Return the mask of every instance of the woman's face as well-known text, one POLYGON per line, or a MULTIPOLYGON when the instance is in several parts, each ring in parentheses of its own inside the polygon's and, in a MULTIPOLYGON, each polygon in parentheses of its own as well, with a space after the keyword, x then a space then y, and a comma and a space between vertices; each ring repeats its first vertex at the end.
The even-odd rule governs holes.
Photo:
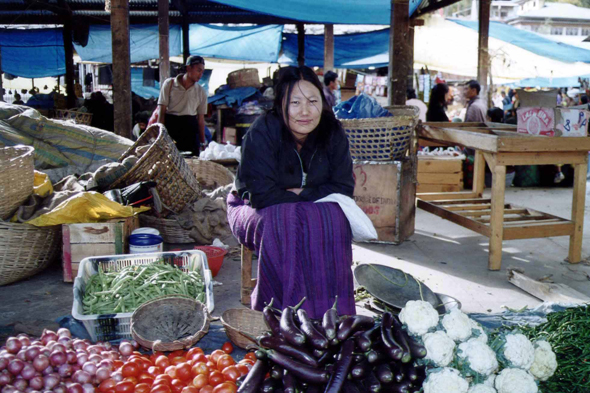
MULTIPOLYGON (((322 101, 320 91, 310 82, 302 80, 296 83, 293 88, 289 101, 288 118, 289 116, 289 128, 297 140, 304 141, 308 134, 312 132, 318 125, 320 121, 322 109, 322 101)), ((287 97, 282 105, 285 109, 287 106, 287 97)))

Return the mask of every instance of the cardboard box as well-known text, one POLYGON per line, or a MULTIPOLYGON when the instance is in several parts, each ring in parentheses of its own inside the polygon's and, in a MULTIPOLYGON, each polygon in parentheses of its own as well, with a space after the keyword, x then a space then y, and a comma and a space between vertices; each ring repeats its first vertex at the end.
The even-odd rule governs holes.
POLYGON ((570 137, 584 137, 588 136, 588 120, 590 117, 590 111, 578 109, 558 108, 555 112, 555 136, 570 137))
POLYGON ((517 132, 534 135, 554 136, 555 134, 554 130, 555 124, 555 113, 554 108, 534 107, 517 108, 517 132))
POLYGON ((72 282, 77 275, 80 262, 87 257, 124 254, 129 253, 128 237, 134 229, 139 228, 139 220, 137 216, 127 218, 111 220, 107 222, 99 223, 66 224, 62 225, 63 242, 63 257, 62 261, 64 282, 72 282))
POLYGON ((223 143, 227 143, 228 142, 235 145, 237 144, 237 129, 234 127, 224 127, 223 132, 223 143))

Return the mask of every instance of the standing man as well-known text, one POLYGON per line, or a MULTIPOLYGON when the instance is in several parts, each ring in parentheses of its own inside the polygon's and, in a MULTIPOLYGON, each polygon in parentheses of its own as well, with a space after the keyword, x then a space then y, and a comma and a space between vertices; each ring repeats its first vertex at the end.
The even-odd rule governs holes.
POLYGON ((181 74, 174 78, 168 78, 161 86, 156 115, 151 118, 149 124, 159 122, 165 125, 169 134, 176 143, 178 150, 191 152, 195 156, 199 156, 200 144, 205 144, 205 122, 204 118, 207 112, 207 95, 204 89, 197 83, 203 75, 205 66, 204 59, 200 56, 190 56, 186 63, 186 73, 181 74))
POLYGON ((475 80, 470 80, 465 86, 465 94, 467 101, 467 108, 464 122, 486 122, 487 108, 485 101, 480 98, 479 95, 481 88, 479 83, 475 80))
POLYGON ((324 95, 326 100, 330 107, 334 107, 336 104, 336 97, 334 93, 338 88, 338 82, 337 80, 338 76, 335 72, 331 71, 327 71, 324 76, 324 82, 325 86, 323 88, 324 95))

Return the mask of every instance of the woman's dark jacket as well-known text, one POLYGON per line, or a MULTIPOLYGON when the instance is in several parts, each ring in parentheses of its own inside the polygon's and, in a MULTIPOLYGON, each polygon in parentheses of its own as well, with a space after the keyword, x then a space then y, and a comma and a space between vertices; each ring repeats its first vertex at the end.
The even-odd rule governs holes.
POLYGON ((309 134, 298 154, 294 140, 282 129, 281 123, 276 114, 270 112, 261 116, 254 122, 242 140, 242 157, 236 181, 236 187, 241 198, 248 199, 254 208, 262 208, 277 204, 318 200, 332 193, 339 193, 352 197, 355 183, 353 177, 352 164, 347 137, 341 127, 332 131, 331 135, 325 143, 320 143, 317 129, 309 134), (286 190, 292 188, 304 188, 299 195, 286 190), (303 172, 308 173, 303 184, 303 172))
POLYGON ((433 103, 428 109, 426 116, 426 121, 429 122, 448 122, 449 120, 447 116, 444 108, 442 105, 433 103))

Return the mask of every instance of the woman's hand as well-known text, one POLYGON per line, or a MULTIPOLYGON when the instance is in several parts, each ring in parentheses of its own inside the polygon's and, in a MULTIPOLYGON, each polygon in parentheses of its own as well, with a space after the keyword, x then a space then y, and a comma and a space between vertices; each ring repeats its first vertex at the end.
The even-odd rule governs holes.
POLYGON ((303 188, 291 188, 289 189, 286 190, 294 193, 298 195, 303 191, 303 188))

